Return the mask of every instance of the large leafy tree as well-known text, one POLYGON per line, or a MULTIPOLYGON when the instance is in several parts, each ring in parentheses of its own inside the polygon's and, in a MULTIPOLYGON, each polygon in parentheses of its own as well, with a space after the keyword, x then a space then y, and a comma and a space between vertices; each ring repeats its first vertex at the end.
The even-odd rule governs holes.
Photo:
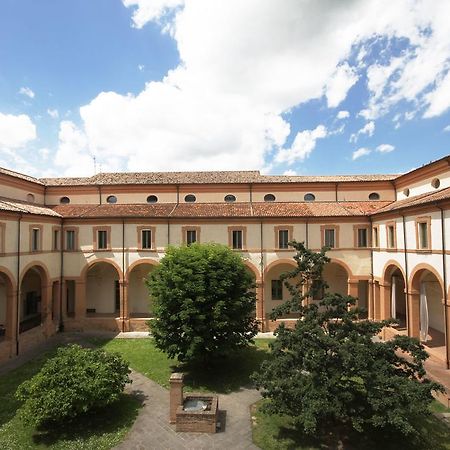
POLYGON ((281 325, 277 330, 277 337, 272 346, 272 359, 263 362, 261 370, 253 376, 258 388, 262 390, 263 396, 271 400, 264 405, 268 412, 289 415, 304 432, 311 433, 333 426, 358 430, 389 427, 405 434, 415 432, 410 420, 428 413, 433 390, 440 390, 441 386, 428 380, 425 376, 423 363, 428 356, 418 340, 404 336, 397 336, 388 342, 381 341, 377 336, 384 326, 389 325, 392 321, 380 321, 358 320, 358 311, 355 307, 356 298, 327 292, 322 277, 323 266, 329 261, 324 250, 318 253, 310 251, 301 243, 290 243, 297 251, 295 258, 297 266, 293 271, 283 275, 284 282, 292 294, 292 298, 273 312, 273 319, 289 311, 299 311, 301 318, 293 329, 288 329, 281 325), (325 292, 321 302, 312 302, 311 298, 325 292))
POLYGON ((254 317, 255 299, 253 278, 246 268, 242 257, 225 246, 216 244, 194 244, 189 246, 169 248, 159 266, 152 271, 148 278, 147 283, 153 302, 154 319, 149 324, 157 347, 168 354, 172 358, 190 362, 210 360, 233 350, 247 346, 257 332, 257 324, 254 317))

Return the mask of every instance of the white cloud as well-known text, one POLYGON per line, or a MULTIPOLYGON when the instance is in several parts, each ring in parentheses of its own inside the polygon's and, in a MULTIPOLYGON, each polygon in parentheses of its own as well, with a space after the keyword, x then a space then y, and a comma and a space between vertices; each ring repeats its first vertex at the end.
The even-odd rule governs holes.
POLYGON ((19 115, 3 114, 0 111, 0 149, 17 149, 24 146, 35 139, 36 139, 36 126, 31 120, 29 116, 23 114, 19 115))
POLYGON ((135 27, 138 28, 142 28, 147 23, 151 21, 158 21, 170 10, 184 4, 184 0, 122 0, 124 6, 134 8, 132 19, 135 27))
POLYGON ((283 175, 288 176, 295 176, 297 175, 296 171, 290 169, 285 171, 284 171, 283 175))
POLYGON ((353 152, 352 156, 352 160, 355 160, 363 156, 369 155, 371 152, 371 150, 367 148, 363 147, 353 152))
POLYGON ((438 83, 436 89, 425 95, 425 99, 429 105, 427 110, 425 112, 424 117, 429 118, 434 117, 440 115, 445 112, 450 108, 450 72, 448 72, 446 76, 438 83))
POLYGON ((345 110, 340 110, 342 111, 339 111, 336 117, 338 118, 336 119, 344 119, 350 117, 350 113, 349 112, 345 110))
POLYGON ((445 127, 444 127, 443 131, 446 132, 450 132, 450 124, 448 125, 445 127))
POLYGON ((47 112, 48 114, 51 118, 55 119, 59 118, 59 113, 57 109, 47 109, 47 112))
POLYGON ((362 128, 355 133, 350 136, 350 142, 357 142, 358 138, 362 135, 367 135, 370 137, 372 136, 375 130, 375 124, 372 120, 371 122, 367 122, 362 128))
POLYGON ((355 71, 346 62, 338 67, 327 84, 325 92, 327 100, 328 108, 337 107, 346 97, 349 90, 358 80, 358 76, 355 71))
POLYGON ((394 146, 390 144, 380 144, 380 145, 376 147, 376 151, 382 153, 388 153, 393 151, 394 149, 395 151, 395 146, 394 146))
POLYGON ((35 97, 35 93, 28 87, 21 87, 19 91, 19 93, 28 97, 32 99, 35 97))
POLYGON ((145 67, 143 64, 140 64, 137 66, 139 71, 143 71, 145 67))
POLYGON ((292 145, 290 148, 284 148, 279 150, 275 157, 275 161, 278 163, 282 163, 286 162, 290 165, 297 161, 301 161, 309 157, 316 145, 316 140, 327 137, 327 130, 323 125, 319 125, 313 130, 305 130, 297 133, 292 145))
MULTIPOLYGON (((440 103, 431 93, 444 85, 450 51, 450 35, 446 18, 450 16, 450 2, 430 0, 354 0, 350 2, 293 0, 284 0, 283 7, 272 0, 122 0, 124 5, 132 10, 134 27, 141 28, 150 21, 160 23, 162 31, 169 31, 177 46, 181 62, 160 81, 151 81, 138 95, 123 95, 113 92, 102 92, 80 109, 82 122, 78 131, 85 137, 84 152, 94 153, 109 166, 132 170, 195 170, 268 168, 272 154, 287 161, 306 158, 311 152, 297 135, 291 149, 284 148, 291 129, 282 113, 311 100, 325 98, 330 108, 339 105, 363 71, 367 69, 371 99, 366 108, 367 127, 354 135, 355 142, 361 134, 372 136, 375 126, 372 118, 383 114, 400 101, 411 102, 415 108, 428 107, 428 114, 438 114, 445 109, 446 98, 440 103), (378 60, 370 49, 374 39, 394 45, 401 39, 408 49, 386 61, 384 52, 378 60), (359 53, 355 67, 350 61, 355 48, 359 53)), ((73 170, 71 157, 65 164, 73 170)))
POLYGON ((40 148, 38 151, 39 156, 43 159, 45 160, 48 159, 49 156, 51 152, 50 153, 50 149, 46 148, 40 148))

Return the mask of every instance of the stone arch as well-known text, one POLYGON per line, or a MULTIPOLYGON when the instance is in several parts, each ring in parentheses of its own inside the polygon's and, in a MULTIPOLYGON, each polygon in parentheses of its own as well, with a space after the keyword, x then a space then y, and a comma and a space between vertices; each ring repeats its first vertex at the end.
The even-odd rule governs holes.
POLYGON ((283 259, 278 259, 269 264, 264 270, 264 276, 265 276, 275 267, 279 265, 283 265, 283 264, 292 266, 293 268, 297 267, 294 259, 290 258, 281 258, 283 259))
POLYGON ((126 298, 127 310, 129 317, 152 317, 151 305, 151 301, 144 279, 148 274, 152 270, 160 264, 156 261, 149 258, 144 258, 136 261, 130 265, 126 272, 127 293, 126 298))
POLYGON ((14 334, 13 323, 14 325, 13 309, 13 305, 15 297, 15 287, 14 278, 11 272, 6 267, 0 266, 0 342, 4 339, 11 339, 14 334))
POLYGON ((385 265, 382 272, 382 281, 381 288, 383 291, 383 296, 382 315, 384 319, 395 318, 399 323, 393 326, 399 331, 408 330, 409 323, 408 320, 408 308, 406 291, 407 283, 405 271, 397 261, 393 260, 388 260, 385 265))
POLYGON ((19 280, 19 315, 20 319, 19 328, 20 333, 27 331, 40 325, 48 322, 50 311, 51 313, 50 304, 51 289, 49 272, 46 266, 41 261, 32 261, 23 268, 19 280))
POLYGON ((123 282, 123 273, 119 266, 113 261, 109 259, 98 259, 88 264, 83 270, 81 277, 85 282, 86 312, 91 315, 116 316, 120 315, 122 300, 122 290, 121 285, 123 282))
POLYGON ((86 280, 86 276, 88 271, 95 265, 97 264, 104 263, 112 265, 116 270, 119 276, 119 280, 122 281, 124 278, 122 269, 120 267, 114 260, 106 258, 99 258, 92 261, 91 261, 86 265, 85 265, 80 274, 80 280, 86 280))
POLYGON ((435 347, 445 345, 445 316, 443 300, 444 298, 444 286, 442 278, 438 271, 430 265, 425 263, 420 263, 414 267, 411 273, 409 283, 410 294, 409 311, 408 315, 411 326, 410 335, 420 339, 430 346, 435 347), (421 287, 425 295, 427 315, 422 311, 425 317, 425 324, 421 319, 421 287))
POLYGON ((322 277, 324 281, 328 286, 327 291, 333 293, 337 293, 343 295, 347 295, 349 290, 349 286, 348 282, 352 277, 352 272, 346 264, 339 260, 331 259, 332 260, 323 267, 322 277))
POLYGON ((258 283, 261 281, 261 277, 260 272, 256 266, 251 262, 248 260, 244 260, 244 263, 245 265, 254 276, 255 278, 255 282, 258 283))
POLYGON ((347 272, 349 280, 351 278, 353 278, 353 273, 350 267, 343 261, 338 259, 332 258, 330 258, 330 263, 328 264, 336 264, 340 266, 347 272))

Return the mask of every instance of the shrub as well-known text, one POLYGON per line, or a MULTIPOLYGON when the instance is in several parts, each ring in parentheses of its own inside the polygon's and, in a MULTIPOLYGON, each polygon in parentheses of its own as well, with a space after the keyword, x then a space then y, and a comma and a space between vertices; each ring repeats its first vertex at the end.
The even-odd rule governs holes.
POLYGON ((85 349, 78 345, 70 345, 58 349, 56 356, 48 360, 37 375, 19 385, 15 397, 24 402, 21 408, 21 413, 24 420, 37 426, 70 420, 91 410, 104 407, 118 400, 124 388, 126 383, 130 382, 128 364, 117 354, 106 353, 102 350, 85 349))
POLYGON ((195 244, 190 246, 169 248, 160 265, 152 271, 147 282, 153 301, 153 309, 155 320, 150 321, 150 327, 155 339, 156 346, 173 358, 177 357, 180 361, 201 362, 210 361, 214 357, 248 345, 257 331, 257 325, 254 317, 255 295, 253 291, 253 279, 246 267, 241 256, 225 246, 216 244, 195 244))

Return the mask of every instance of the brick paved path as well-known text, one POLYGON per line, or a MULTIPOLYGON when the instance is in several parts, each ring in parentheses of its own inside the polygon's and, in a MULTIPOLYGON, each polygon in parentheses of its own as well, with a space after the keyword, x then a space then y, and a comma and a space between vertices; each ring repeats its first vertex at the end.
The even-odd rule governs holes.
POLYGON ((136 421, 125 439, 116 449, 125 450, 162 450, 193 449, 197 450, 208 449, 237 449, 241 450, 252 449, 259 449, 252 443, 250 405, 261 398, 259 393, 255 390, 245 389, 226 395, 219 395, 219 408, 221 412, 221 421, 226 429, 215 434, 189 433, 176 433, 174 425, 170 425, 168 421, 169 413, 169 391, 137 372, 131 374, 133 382, 127 390, 143 399, 144 404, 136 421))

